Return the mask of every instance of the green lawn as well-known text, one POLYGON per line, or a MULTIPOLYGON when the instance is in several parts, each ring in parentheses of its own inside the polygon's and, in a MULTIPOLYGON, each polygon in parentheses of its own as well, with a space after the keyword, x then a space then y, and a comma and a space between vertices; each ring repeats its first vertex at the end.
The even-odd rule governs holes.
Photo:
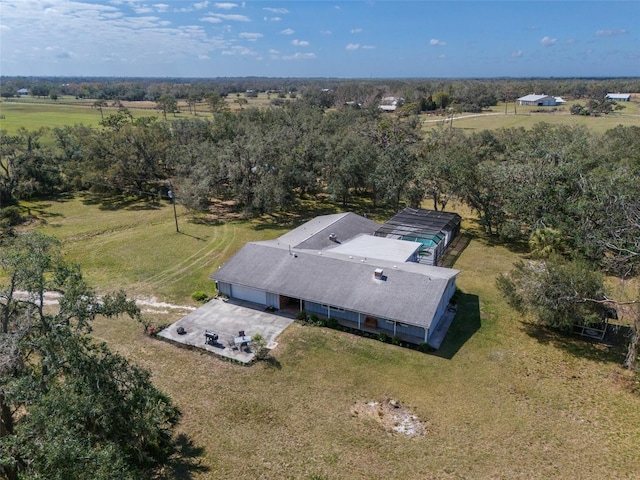
MULTIPOLYGON (((455 117, 452 124, 453 128, 460 129, 470 133, 503 128, 532 128, 536 123, 544 122, 554 125, 568 125, 573 126, 582 125, 597 133, 603 133, 619 125, 628 126, 640 126, 640 106, 635 102, 625 102, 625 109, 609 115, 594 117, 571 115, 569 111, 571 104, 581 102, 571 102, 559 108, 554 112, 552 107, 540 107, 518 106, 515 112, 513 104, 509 104, 506 115, 504 104, 500 104, 481 114, 474 114, 462 113, 455 117)), ((420 117, 424 132, 445 125, 450 125, 450 119, 446 120, 441 117, 434 117, 425 115, 420 117)))
MULTIPOLYGON (((57 104, 50 100, 48 102, 31 100, 16 102, 10 102, 4 101, 0 102, 0 129, 4 129, 13 134, 21 127, 31 130, 35 130, 42 127, 53 128, 68 125, 82 124, 90 126, 98 126, 101 119, 99 110, 91 107, 84 102, 69 102, 57 104)), ((161 112, 151 109, 141 109, 131 108, 131 112, 135 118, 142 116, 161 116, 161 112)), ((116 107, 108 107, 103 109, 104 116, 118 112, 116 107)))
MULTIPOLYGON (((620 366, 622 352, 542 332, 529 326, 505 304, 494 284, 496 275, 509 269, 518 254, 478 237, 474 219, 462 208, 463 230, 474 238, 454 265, 461 270, 458 284, 463 292, 459 314, 439 354, 429 355, 328 329, 293 325, 281 335, 273 352, 276 362, 245 367, 144 336, 141 327, 128 319, 98 320, 94 333, 117 350, 152 371, 154 381, 172 396, 185 414, 178 430, 189 436, 200 463, 188 474, 183 466, 171 478, 302 479, 386 479, 407 478, 462 479, 568 479, 635 478, 640 468, 640 396, 629 391, 627 374, 620 366), (427 435, 414 438, 386 433, 376 421, 351 414, 355 402, 379 401, 386 397, 395 398, 426 423, 427 435)), ((161 301, 190 303, 189 294, 196 290, 214 291, 208 276, 246 241, 277 237, 300 219, 265 218, 255 222, 239 219, 191 219, 179 209, 180 233, 176 233, 171 205, 115 202, 102 206, 86 195, 61 201, 35 202, 24 205, 45 222, 36 228, 62 238, 68 256, 80 262, 89 279, 100 289, 123 288, 134 295, 154 295, 161 301)), ((148 313, 153 322, 162 323, 176 321, 175 314, 148 313)))

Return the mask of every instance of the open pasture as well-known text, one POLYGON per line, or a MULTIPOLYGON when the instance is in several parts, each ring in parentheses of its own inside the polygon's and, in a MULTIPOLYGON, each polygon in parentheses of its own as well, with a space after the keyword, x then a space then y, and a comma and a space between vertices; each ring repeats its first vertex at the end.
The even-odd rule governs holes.
MULTIPOLYGON (((97 127, 102 119, 99 110, 84 102, 67 102, 58 104, 48 99, 48 101, 29 101, 11 102, 4 101, 0 102, 0 128, 11 134, 17 132, 21 127, 30 130, 36 130, 43 127, 51 129, 57 127, 80 124, 97 127)), ((135 118, 142 116, 161 116, 161 112, 152 109, 131 107, 130 111, 135 118)), ((103 113, 105 117, 118 111, 116 107, 103 107, 103 113)))
POLYGON ((498 105, 485 112, 478 114, 461 113, 455 116, 452 123, 450 117, 421 116, 422 128, 425 132, 432 129, 450 125, 454 128, 462 130, 469 133, 506 128, 532 128, 535 124, 543 122, 553 125, 583 126, 593 132, 601 134, 619 125, 626 126, 640 126, 640 106, 636 101, 625 103, 625 109, 611 114, 597 117, 575 115, 571 115, 569 111, 572 104, 581 102, 571 102, 561 107, 543 107, 517 106, 515 110, 513 104, 508 105, 506 115, 504 103, 498 105))
MULTIPOLYGON (((178 430, 190 439, 191 466, 177 465, 170 478, 305 479, 383 479, 408 478, 461 479, 635 478, 640 468, 640 397, 629 389, 630 379, 620 365, 623 351, 537 330, 526 323, 507 306, 494 285, 496 275, 509 269, 518 254, 479 237, 474 219, 463 208, 463 230, 472 240, 454 264, 461 272, 458 283, 462 293, 458 315, 440 352, 425 354, 333 330, 294 324, 278 339, 273 362, 244 367, 145 336, 140 326, 127 319, 98 320, 94 333, 124 355, 152 371, 154 382, 172 397, 185 414, 178 430), (423 437, 389 433, 376 420, 354 409, 356 405, 393 398, 418 417, 426 429, 423 437)), ((97 203, 92 197, 80 197, 23 205, 44 222, 35 228, 60 238, 70 259, 80 262, 87 276, 99 290, 121 288, 136 296, 155 295, 158 300, 193 304, 188 295, 194 290, 214 291, 208 275, 247 241, 277 237, 298 220, 270 217, 251 221, 227 217, 191 219, 178 210, 181 233, 176 233, 171 206, 167 203, 125 202, 97 203)), ((147 317, 159 324, 175 322, 177 313, 147 312, 147 317)))

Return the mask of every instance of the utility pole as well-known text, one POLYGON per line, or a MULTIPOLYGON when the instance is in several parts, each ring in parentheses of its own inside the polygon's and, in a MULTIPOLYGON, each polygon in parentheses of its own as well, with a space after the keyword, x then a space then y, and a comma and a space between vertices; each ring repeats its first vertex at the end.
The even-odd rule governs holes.
POLYGON ((178 223, 176 209, 175 194, 174 194, 172 185, 170 181, 168 183, 169 187, 168 194, 169 197, 172 201, 176 231, 178 233, 180 233, 178 223))

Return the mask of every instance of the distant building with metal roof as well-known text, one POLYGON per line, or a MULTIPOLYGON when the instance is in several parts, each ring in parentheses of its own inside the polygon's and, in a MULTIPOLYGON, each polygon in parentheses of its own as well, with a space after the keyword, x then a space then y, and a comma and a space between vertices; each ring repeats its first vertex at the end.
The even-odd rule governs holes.
POLYGON ((556 101, 555 97, 547 95, 530 94, 525 96, 524 96, 517 99, 517 103, 520 105, 537 106, 556 106, 556 101))
POLYGON ((622 101, 629 102, 631 99, 631 94, 615 93, 607 93, 605 97, 607 100, 616 101, 622 101))

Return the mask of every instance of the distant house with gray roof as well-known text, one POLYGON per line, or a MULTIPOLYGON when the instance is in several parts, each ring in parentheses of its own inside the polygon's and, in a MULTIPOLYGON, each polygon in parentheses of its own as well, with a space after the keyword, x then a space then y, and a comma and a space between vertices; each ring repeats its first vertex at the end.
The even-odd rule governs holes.
POLYGON ((417 263, 421 246, 419 242, 373 236, 380 224, 352 213, 317 217, 274 240, 248 243, 210 277, 217 282, 218 291, 226 296, 292 312, 304 311, 335 319, 342 325, 358 330, 398 337, 403 341, 418 344, 427 343, 437 348, 442 340, 443 318, 453 316, 450 301, 456 289, 455 280, 460 271, 417 263), (440 340, 436 341, 434 333, 439 326, 440 340))

